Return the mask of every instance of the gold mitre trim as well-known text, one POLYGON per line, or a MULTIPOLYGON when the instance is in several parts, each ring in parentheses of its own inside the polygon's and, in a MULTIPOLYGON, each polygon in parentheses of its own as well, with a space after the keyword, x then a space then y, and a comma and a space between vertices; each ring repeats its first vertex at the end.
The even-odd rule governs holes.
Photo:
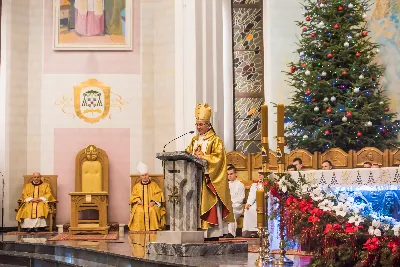
POLYGON ((207 103, 203 104, 205 105, 198 103, 195 109, 195 115, 197 122, 198 120, 205 121, 210 121, 211 117, 212 111, 208 104, 207 103))

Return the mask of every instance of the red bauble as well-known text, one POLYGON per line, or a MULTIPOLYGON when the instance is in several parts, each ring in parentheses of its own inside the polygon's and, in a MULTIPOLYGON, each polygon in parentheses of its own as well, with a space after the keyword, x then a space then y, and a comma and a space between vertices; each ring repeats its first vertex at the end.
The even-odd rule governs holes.
POLYGON ((294 66, 293 65, 290 69, 290 72, 293 73, 296 71, 296 67, 294 66))
POLYGON ((338 29, 340 26, 337 24, 335 24, 334 27, 334 29, 338 29))
POLYGON ((340 5, 337 9, 339 10, 337 11, 342 11, 343 9, 342 5, 341 7, 340 5))
POLYGON ((360 132, 357 132, 357 137, 361 137, 363 135, 362 132, 358 131, 360 132))
POLYGON ((306 21, 310 21, 310 17, 306 17, 306 21))
POLYGON ((362 34, 363 37, 366 37, 368 34, 368 32, 364 31, 362 34))
POLYGON ((360 57, 362 55, 358 52, 357 51, 355 55, 357 56, 355 57, 360 57))
POLYGON ((302 67, 306 67, 306 64, 304 63, 303 62, 302 67))
POLYGON ((374 76, 370 79, 372 79, 372 81, 376 81, 377 77, 376 79, 376 76, 374 76))
POLYGON ((386 130, 384 129, 382 129, 381 132, 384 136, 386 134, 386 130))
POLYGON ((326 46, 327 46, 327 42, 324 42, 323 45, 326 46))
POLYGON ((325 130, 324 134, 327 135, 331 134, 330 133, 330 130, 325 130))
POLYGON ((311 33, 312 34, 310 35, 313 39, 315 37, 315 33, 311 33))
POLYGON ((309 91, 308 89, 305 93, 306 95, 310 95, 311 93, 310 89, 309 91))
POLYGON ((305 27, 304 26, 302 30, 303 32, 307 31, 307 28, 305 27))
POLYGON ((349 110, 347 113, 346 111, 346 117, 350 118, 351 116, 352 118, 352 114, 349 110))
POLYGON ((314 123, 317 123, 319 119, 317 118, 315 118, 314 121, 314 123))
POLYGON ((342 76, 344 76, 348 74, 346 73, 348 72, 344 71, 342 72, 342 76))
POLYGON ((385 109, 385 112, 388 112, 389 110, 389 108, 387 106, 385 109))
POLYGON ((328 58, 332 58, 333 56, 330 52, 327 56, 328 58))
POLYGON ((332 111, 332 110, 329 106, 326 111, 327 113, 331 113, 332 111))
POLYGON ((314 98, 310 101, 315 102, 316 102, 316 99, 314 98))

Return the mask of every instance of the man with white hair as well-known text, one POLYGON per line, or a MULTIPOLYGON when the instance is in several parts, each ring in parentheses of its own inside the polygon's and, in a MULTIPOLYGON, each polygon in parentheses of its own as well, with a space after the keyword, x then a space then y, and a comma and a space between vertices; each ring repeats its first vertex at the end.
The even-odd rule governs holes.
POLYGON ((41 180, 41 174, 38 172, 34 172, 33 175, 32 182, 25 185, 22 194, 22 199, 23 203, 20 207, 17 213, 16 220, 21 222, 21 228, 28 232, 38 232, 46 227, 46 222, 45 218, 48 216, 49 210, 48 201, 56 201, 52 195, 51 190, 49 184, 41 180))
POLYGON ((156 183, 151 181, 148 174, 148 166, 141 162, 137 165, 137 170, 140 175, 140 182, 134 185, 130 199, 131 208, 131 217, 128 225, 131 232, 132 231, 149 231, 162 230, 165 224, 165 208, 161 206, 163 202, 165 202, 164 196, 162 191, 156 183))

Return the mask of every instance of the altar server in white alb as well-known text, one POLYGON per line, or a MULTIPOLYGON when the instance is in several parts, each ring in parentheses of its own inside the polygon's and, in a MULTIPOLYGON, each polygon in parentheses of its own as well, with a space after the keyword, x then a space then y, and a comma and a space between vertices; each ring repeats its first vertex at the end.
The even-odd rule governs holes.
POLYGON ((226 236, 231 238, 236 237, 237 222, 240 217, 243 213, 243 201, 245 197, 245 188, 243 183, 238 180, 237 181, 237 177, 236 168, 232 165, 227 168, 227 172, 229 184, 230 193, 231 197, 233 210, 235 221, 235 222, 228 223, 228 230, 229 234, 226 236))
POLYGON ((258 181, 259 181, 262 181, 264 177, 262 170, 259 170, 258 175, 258 180, 253 183, 250 189, 249 195, 247 199, 247 202, 244 209, 244 218, 242 232, 243 230, 243 236, 248 236, 255 237, 258 230, 257 225, 256 203, 256 193, 258 181))

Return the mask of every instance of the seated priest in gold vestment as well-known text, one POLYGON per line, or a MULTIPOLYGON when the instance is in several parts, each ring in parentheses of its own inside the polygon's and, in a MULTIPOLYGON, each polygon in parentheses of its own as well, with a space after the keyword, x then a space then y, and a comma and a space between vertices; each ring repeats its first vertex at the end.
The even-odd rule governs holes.
POLYGON ((197 104, 195 111, 196 121, 197 136, 193 137, 190 144, 186 149, 187 152, 205 160, 207 164, 202 182, 200 210, 201 228, 205 230, 204 235, 205 239, 212 240, 217 240, 218 238, 228 234, 228 223, 235 222, 233 214, 232 204, 226 169, 227 169, 226 154, 223 142, 216 134, 211 124, 211 117, 212 111, 208 104, 197 104))
POLYGON ((128 225, 131 232, 132 231, 151 231, 162 230, 165 224, 165 208, 161 206, 165 201, 163 193, 159 186, 149 178, 147 167, 144 163, 140 162, 137 167, 137 170, 140 175, 141 181, 135 185, 134 185, 130 199, 130 203, 132 207, 131 212, 131 217, 128 225))
POLYGON ((52 195, 51 190, 49 184, 41 180, 41 174, 38 172, 33 173, 33 179, 31 183, 25 185, 22 192, 22 199, 23 203, 20 207, 17 213, 16 220, 21 222, 21 226, 25 231, 32 232, 38 232, 46 227, 46 222, 45 218, 47 218, 49 211, 48 201, 56 201, 52 195))

